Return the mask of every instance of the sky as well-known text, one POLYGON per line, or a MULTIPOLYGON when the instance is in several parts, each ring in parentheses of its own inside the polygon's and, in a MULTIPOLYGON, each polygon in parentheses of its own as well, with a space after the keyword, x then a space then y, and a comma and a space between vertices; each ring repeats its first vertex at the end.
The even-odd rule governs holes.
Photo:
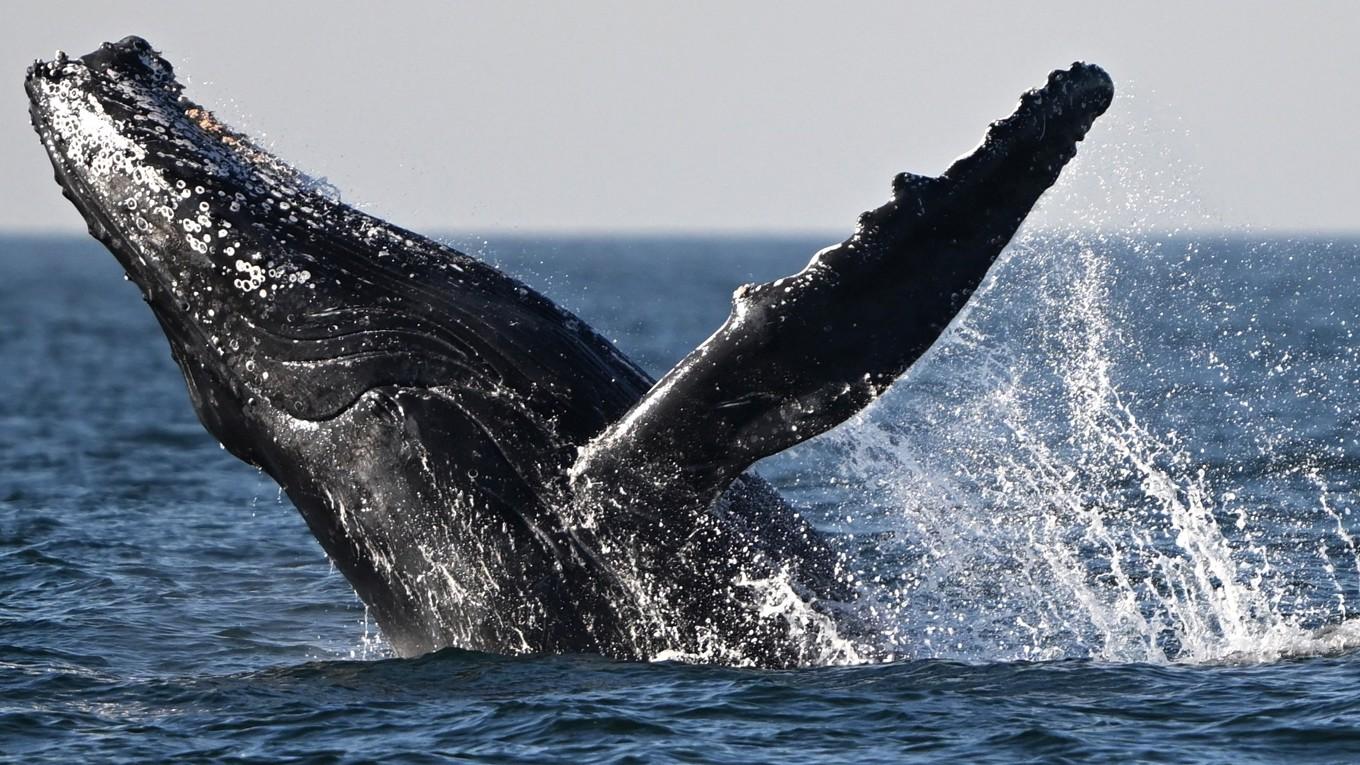
POLYGON ((61 49, 76 56, 131 33, 144 36, 172 62, 193 98, 313 175, 326 177, 360 208, 418 230, 474 233, 659 232, 795 232, 850 231, 858 212, 884 202, 896 171, 936 174, 977 144, 989 122, 1009 114, 1019 94, 1075 59, 1101 64, 1117 81, 1116 104, 1094 130, 1045 220, 1052 224, 1269 231, 1360 232, 1360 3, 863 2, 433 2, 36 2, 18 1, 0 6, 0 78, 10 81, 0 112, 0 231, 79 231, 80 218, 61 196, 29 123, 21 83, 27 64, 61 49))

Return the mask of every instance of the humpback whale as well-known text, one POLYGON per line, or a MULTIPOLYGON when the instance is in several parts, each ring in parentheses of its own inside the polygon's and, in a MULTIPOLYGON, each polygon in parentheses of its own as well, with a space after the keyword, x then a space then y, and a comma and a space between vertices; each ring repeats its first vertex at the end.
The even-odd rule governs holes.
POLYGON ((1022 96, 1014 114, 992 124, 980 145, 936 177, 898 174, 887 203, 862 215, 853 234, 783 280, 737 288, 728 321, 657 382, 580 319, 484 262, 347 206, 326 186, 273 155, 186 97, 170 63, 141 38, 130 37, 75 59, 62 54, 30 67, 25 83, 32 119, 63 192, 137 285, 163 330, 203 426, 232 454, 274 478, 401 656, 449 646, 503 653, 594 652, 624 659, 673 658, 779 667, 850 658, 873 647, 857 637, 854 579, 837 548, 750 468, 756 461, 826 431, 866 406, 926 351, 954 317, 1114 95, 1110 78, 1095 65, 1076 63, 1022 96))

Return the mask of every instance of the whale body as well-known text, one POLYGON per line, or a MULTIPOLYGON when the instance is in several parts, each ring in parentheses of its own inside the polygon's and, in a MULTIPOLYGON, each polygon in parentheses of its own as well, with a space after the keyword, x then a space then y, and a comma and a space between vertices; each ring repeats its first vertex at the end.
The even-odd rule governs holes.
POLYGON ((840 551, 749 468, 754 462, 829 429, 866 406, 925 352, 953 318, 1114 95, 1109 77, 1095 65, 1075 64, 1023 96, 1015 114, 992 125, 981 145, 937 177, 898 175, 887 204, 862 216, 854 234, 784 280, 737 288, 729 321, 657 382, 582 321, 521 283, 472 257, 346 206, 330 189, 277 158, 185 97, 171 65, 141 38, 130 37, 77 59, 63 56, 31 66, 26 81, 31 117, 64 192, 136 283, 163 329, 201 422, 231 453, 275 479, 401 656, 449 646, 504 653, 594 652, 625 659, 664 657, 779 667, 855 658, 873 647, 855 640, 854 585, 840 551))

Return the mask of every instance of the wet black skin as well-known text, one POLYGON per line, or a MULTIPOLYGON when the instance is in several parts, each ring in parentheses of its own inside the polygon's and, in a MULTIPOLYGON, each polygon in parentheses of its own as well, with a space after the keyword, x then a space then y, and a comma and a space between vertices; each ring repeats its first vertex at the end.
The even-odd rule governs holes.
POLYGON ((751 582, 785 574, 812 615, 834 616, 852 595, 832 546, 748 468, 754 461, 830 428, 864 406, 926 350, 958 310, 1113 94, 1108 77, 1096 67, 1076 64, 1024 98, 1016 115, 994 126, 983 146, 938 178, 899 176, 892 202, 862 217, 859 232, 786 282, 740 289, 733 319, 658 385, 585 324, 527 287, 464 254, 356 211, 184 98, 170 66, 139 38, 129 38, 78 59, 35 64, 26 80, 32 118, 65 193, 136 282, 163 328, 203 425, 235 455, 276 479, 401 655, 450 646, 507 653, 585 651, 638 660, 668 650, 721 661, 786 666, 816 661, 825 647, 783 615, 761 615, 751 582), (85 129, 92 109, 117 137, 85 129))

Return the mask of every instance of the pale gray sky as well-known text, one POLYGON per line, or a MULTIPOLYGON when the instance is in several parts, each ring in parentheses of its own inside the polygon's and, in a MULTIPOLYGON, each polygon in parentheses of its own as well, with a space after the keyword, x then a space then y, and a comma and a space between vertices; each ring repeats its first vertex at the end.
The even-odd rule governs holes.
POLYGON ((1086 214, 1099 224, 1132 214, 1153 225, 1300 230, 1360 230, 1360 53, 1360 3, 1059 3, 537 2, 76 2, 7 2, 0 11, 0 72, 9 82, 0 112, 0 230, 78 230, 79 218, 60 195, 28 122, 21 81, 27 63, 61 48, 76 56, 132 32, 150 39, 190 81, 190 95, 313 174, 325 176, 366 209, 417 229, 490 233, 589 230, 849 231, 859 211, 882 202, 896 170, 935 174, 977 142, 989 121, 1007 115, 1021 92, 1076 58, 1100 63, 1114 76, 1122 98, 1093 136, 1067 197, 1135 184, 1147 210, 1086 214))

